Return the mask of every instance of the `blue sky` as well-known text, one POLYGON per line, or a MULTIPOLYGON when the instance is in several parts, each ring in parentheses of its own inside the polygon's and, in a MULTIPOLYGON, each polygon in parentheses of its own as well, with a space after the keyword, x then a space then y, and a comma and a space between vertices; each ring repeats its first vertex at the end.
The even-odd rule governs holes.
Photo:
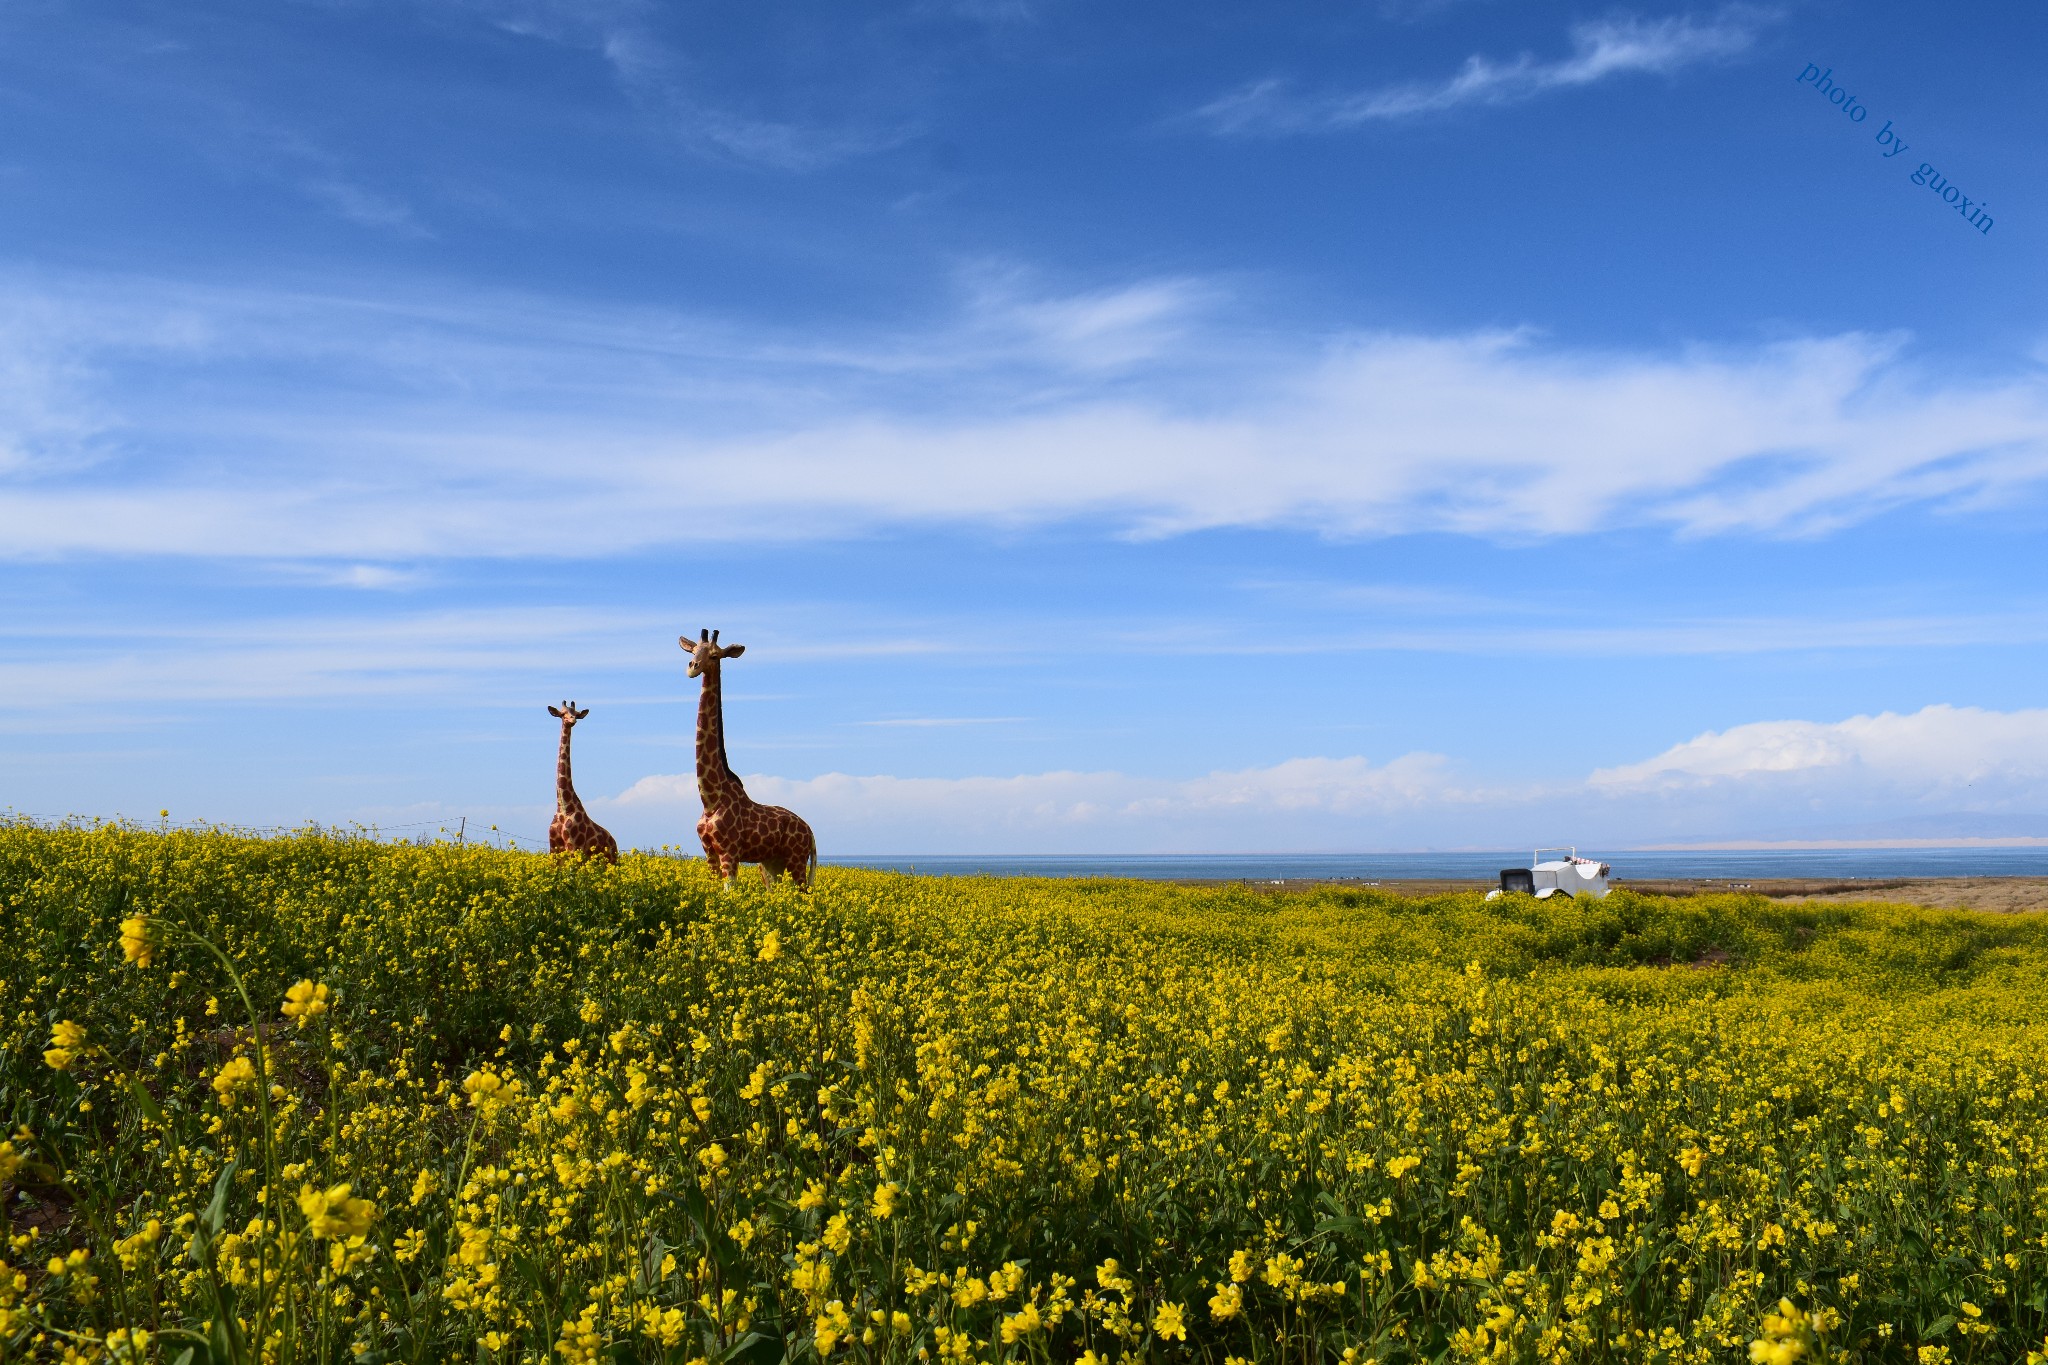
POLYGON ((2048 302, 2041 175, 2048 13, 2025 5, 1510 6, 1495 0, 1221 6, 1003 0, 689 5, 490 0, 84 6, 49 0, 0 12, 0 660, 3 799, 18 812, 431 828, 463 818, 531 839, 547 826, 556 728, 543 705, 576 698, 578 789, 625 843, 689 841, 693 689, 674 638, 714 624, 750 649, 727 673, 730 750, 753 791, 810 817, 826 852, 1363 850, 1856 834, 2048 835, 2047 604, 2039 539, 2048 469, 2048 302), (1813 62, 1857 100, 1861 122, 1801 75, 1813 62), (1941 199, 1945 182, 1995 220, 1983 233, 1941 199))

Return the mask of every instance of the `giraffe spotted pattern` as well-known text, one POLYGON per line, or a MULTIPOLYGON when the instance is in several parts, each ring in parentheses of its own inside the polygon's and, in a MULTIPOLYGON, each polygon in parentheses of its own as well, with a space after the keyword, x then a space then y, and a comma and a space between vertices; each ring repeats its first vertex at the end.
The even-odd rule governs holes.
POLYGON ((816 841, 808 823, 786 808, 759 804, 749 797, 727 761, 724 742, 720 662, 743 653, 744 645, 720 646, 714 632, 704 632, 696 643, 683 636, 678 643, 690 654, 689 675, 703 678, 696 737, 697 778, 704 813, 696 827, 708 861, 728 883, 743 862, 759 863, 768 884, 787 871, 799 887, 809 888, 816 860, 816 841))
POLYGON ((573 702, 565 701, 561 707, 548 706, 548 713, 562 720, 562 727, 557 766, 557 811, 549 827, 549 849, 554 854, 579 854, 603 858, 612 863, 618 862, 618 849, 614 837, 590 817, 574 791, 571 773, 571 732, 576 723, 589 714, 587 707, 579 712, 573 702))

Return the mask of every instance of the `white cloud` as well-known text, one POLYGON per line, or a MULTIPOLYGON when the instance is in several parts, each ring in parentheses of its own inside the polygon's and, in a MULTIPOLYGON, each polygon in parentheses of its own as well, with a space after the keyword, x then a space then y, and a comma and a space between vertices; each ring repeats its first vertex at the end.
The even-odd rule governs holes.
POLYGON ((1783 721, 1759 722, 1701 735, 1642 762, 1597 770, 1588 781, 1594 789, 1611 792, 1694 789, 1733 784, 1853 783, 1926 798, 1949 799, 1968 791, 1980 797, 2002 796, 2048 784, 2048 710, 1993 711, 1934 704, 1911 714, 1859 715, 1839 722, 1783 721))
POLYGON ((1145 536, 1221 527, 1299 528, 1345 536, 1431 531, 1521 539, 1652 524, 1687 532, 1815 533, 1904 504, 1968 505, 2048 479, 2048 383, 2036 368, 1978 380, 1935 380, 1906 357, 1903 340, 1859 334, 1668 353, 1597 351, 1550 344, 1527 332, 1442 336, 1363 332, 1292 352, 1245 341, 1200 311, 1219 292, 1177 279, 1065 297, 973 297, 966 315, 916 336, 817 342, 641 310, 552 309, 532 299, 427 300, 149 289, 14 290, 49 327, 0 332, 0 447, 16 453, 0 477, 0 554, 136 553, 380 561, 468 555, 608 556, 688 538, 835 537, 919 524, 1036 526, 1083 518, 1145 536))
MULTIPOLYGON (((1452 780, 1441 757, 1417 753, 1380 766, 1358 757, 1292 759, 1267 768, 1217 772, 1182 781, 1116 773, 1065 771, 1002 777, 914 778, 833 773, 799 780, 756 774, 743 779, 753 799, 801 811, 829 848, 883 851, 944 846, 970 850, 1069 848, 1122 849, 1167 845, 1225 848, 1233 837, 1252 840, 1237 847, 1318 846, 1318 838, 1342 840, 1358 821, 1431 803, 1471 804, 1485 796, 1452 780), (1282 845, 1258 843, 1278 837, 1282 845)), ((643 777, 607 805, 625 810, 680 808, 676 819, 689 824, 699 809, 693 774, 643 777)))
MULTIPOLYGON (((1995 824, 1998 813, 2048 809, 2048 710, 2004 712, 1936 705, 1908 715, 1857 716, 1840 722, 1764 721, 1701 736, 1639 763, 1568 773, 1539 771, 1573 750, 1558 744, 1516 755, 1509 770, 1475 775, 1437 755, 1416 752, 1378 765, 1362 757, 1289 759, 1275 765, 1174 779, 1101 770, 952 778, 827 774, 805 780, 755 774, 744 779, 754 799, 798 810, 832 852, 1069 852, 1360 850, 1452 845, 1498 847, 1558 839, 1611 846, 1654 839, 1797 836, 1820 824, 1887 819, 1908 836, 1918 815, 1951 830, 1967 826, 1970 811, 1995 824)), ((603 806, 630 819, 686 828, 698 811, 693 775, 643 777, 603 806)))
POLYGON ((1525 53, 1507 62, 1472 54, 1457 74, 1441 81, 1407 83, 1343 95, 1305 96, 1292 93, 1285 82, 1271 79, 1253 83, 1198 110, 1195 117, 1223 134, 1274 133, 1350 127, 1369 122, 1405 119, 1473 104, 1498 105, 1529 99, 1547 92, 1589 85, 1623 73, 1659 74, 1745 51, 1768 14, 1736 5, 1704 20, 1685 15, 1649 20, 1627 14, 1580 24, 1571 29, 1573 52, 1549 63, 1525 53))

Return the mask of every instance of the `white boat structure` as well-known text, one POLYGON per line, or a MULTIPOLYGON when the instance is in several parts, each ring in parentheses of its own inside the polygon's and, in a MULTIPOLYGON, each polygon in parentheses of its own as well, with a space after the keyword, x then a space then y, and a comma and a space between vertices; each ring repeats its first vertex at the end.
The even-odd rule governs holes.
POLYGON ((1491 900, 1509 892, 1521 892, 1543 900, 1561 895, 1572 898, 1603 899, 1609 892, 1610 864, 1580 857, 1572 847, 1533 850, 1531 867, 1502 869, 1499 887, 1488 892, 1486 899, 1491 900), (1544 854, 1560 854, 1564 857, 1546 860, 1544 854))

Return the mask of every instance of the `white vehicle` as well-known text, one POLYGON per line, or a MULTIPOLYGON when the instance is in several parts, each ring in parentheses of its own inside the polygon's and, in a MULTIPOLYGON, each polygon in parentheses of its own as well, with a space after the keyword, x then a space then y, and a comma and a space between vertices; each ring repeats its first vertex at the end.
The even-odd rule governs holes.
POLYGON ((1609 893, 1608 877, 1611 871, 1609 864, 1577 856, 1575 848, 1535 849, 1530 869, 1513 868, 1501 870, 1499 887, 1488 892, 1486 899, 1495 899, 1507 892, 1530 894, 1541 900, 1555 896, 1601 898, 1609 893), (1563 853, 1564 858, 1545 861, 1545 853, 1563 853))

